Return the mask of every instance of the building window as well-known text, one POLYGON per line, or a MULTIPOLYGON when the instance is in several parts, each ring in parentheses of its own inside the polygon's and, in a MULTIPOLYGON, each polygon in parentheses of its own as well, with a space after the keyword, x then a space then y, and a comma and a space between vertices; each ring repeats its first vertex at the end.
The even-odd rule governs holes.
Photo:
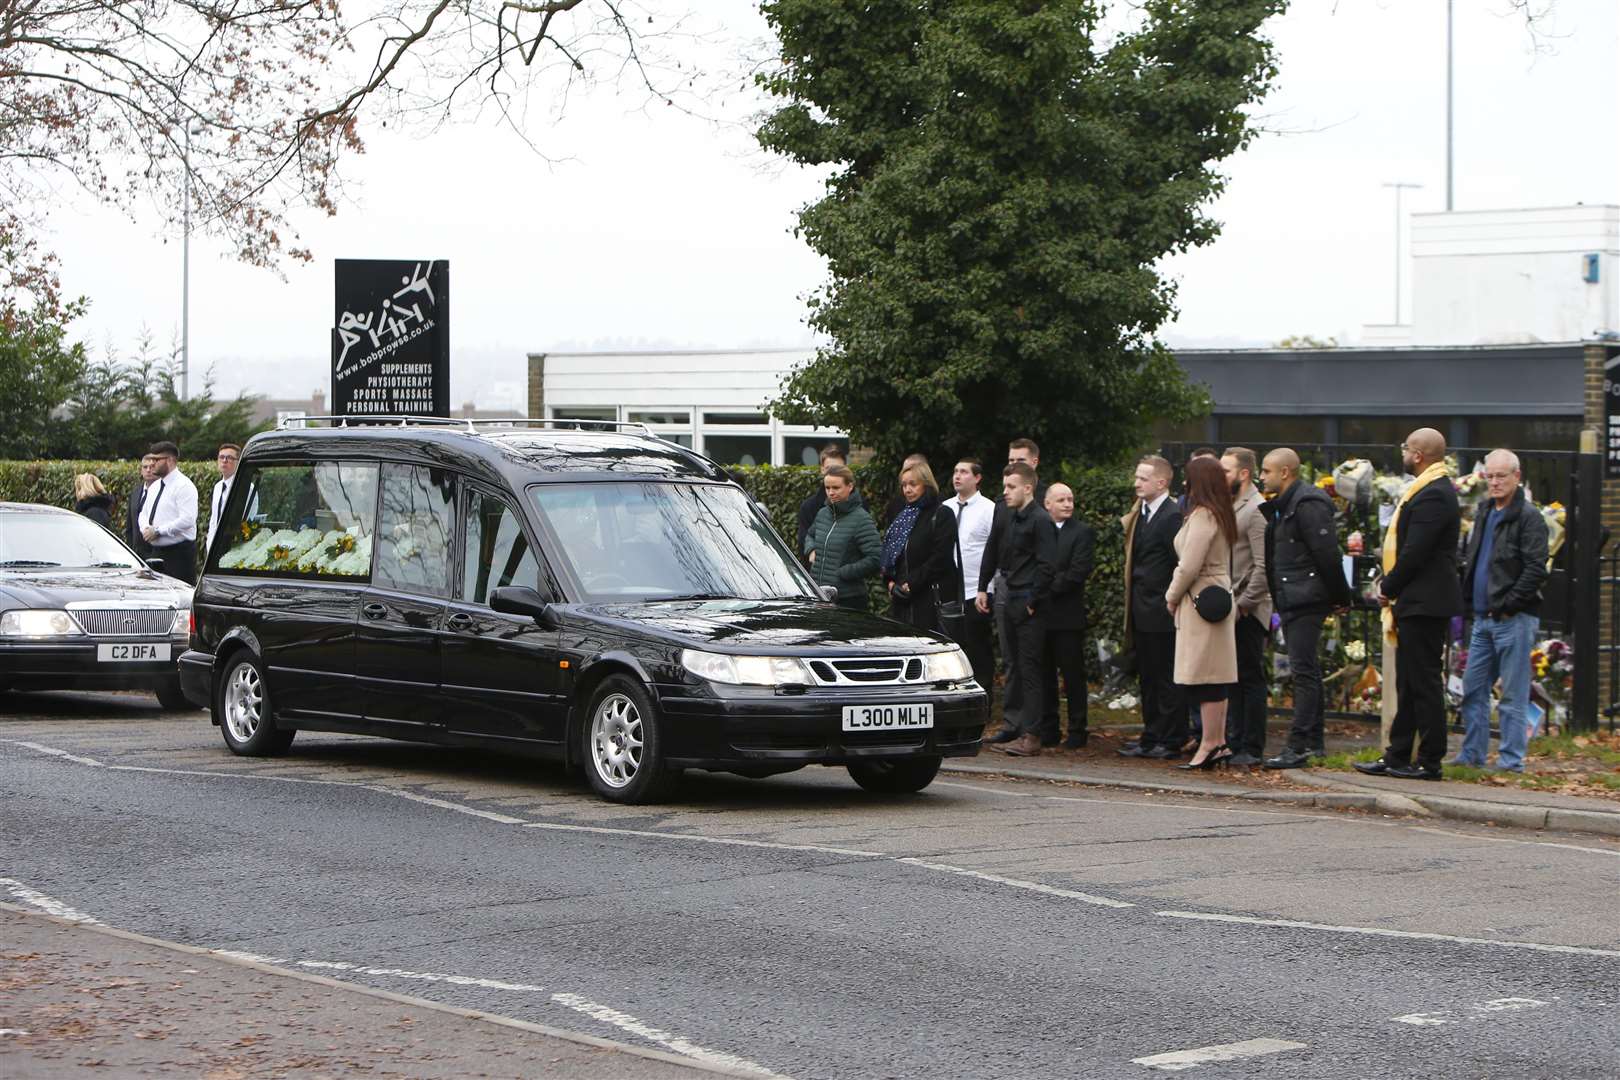
POLYGON ((1483 416, 1474 418, 1472 444, 1485 450, 1500 447, 1515 450, 1537 450, 1578 451, 1583 422, 1580 417, 1526 417, 1483 416))
POLYGON ((1398 448, 1410 433, 1420 428, 1431 427, 1447 435, 1451 429, 1451 419, 1438 417, 1386 416, 1345 416, 1339 420, 1339 443, 1361 446, 1398 448))
POLYGON ((1279 415, 1275 416, 1219 416, 1219 443, 1224 446, 1242 445, 1262 452, 1280 446, 1301 446, 1324 442, 1325 425, 1321 417, 1279 415))
POLYGON ((762 426, 770 423, 768 414, 761 412, 707 412, 702 413, 705 425, 751 425, 762 426))
POLYGON ((768 435, 720 435, 705 433, 704 451, 709 458, 720 464, 750 466, 771 464, 772 437, 768 435))
POLYGON ((676 426, 689 428, 691 424, 691 412, 682 410, 632 411, 627 413, 628 422, 640 423, 652 426, 676 426))
POLYGON ((563 420, 583 420, 618 421, 618 410, 613 407, 575 407, 569 406, 552 408, 550 414, 552 419, 563 420))
POLYGON ((828 445, 838 446, 847 460, 849 452, 849 441, 847 437, 837 436, 786 436, 783 441, 784 445, 783 465, 795 465, 818 466, 821 450, 828 445))

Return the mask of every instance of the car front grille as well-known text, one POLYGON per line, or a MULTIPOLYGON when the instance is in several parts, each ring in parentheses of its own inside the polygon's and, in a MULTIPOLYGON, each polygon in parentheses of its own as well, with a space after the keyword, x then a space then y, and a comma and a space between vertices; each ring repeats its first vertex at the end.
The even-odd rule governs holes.
POLYGON ((175 622, 175 609, 74 609, 72 614, 90 636, 167 636, 175 622))
POLYGON ((815 659, 808 662, 812 672, 821 685, 895 685, 920 681, 923 677, 924 667, 921 657, 884 657, 822 660, 815 659))

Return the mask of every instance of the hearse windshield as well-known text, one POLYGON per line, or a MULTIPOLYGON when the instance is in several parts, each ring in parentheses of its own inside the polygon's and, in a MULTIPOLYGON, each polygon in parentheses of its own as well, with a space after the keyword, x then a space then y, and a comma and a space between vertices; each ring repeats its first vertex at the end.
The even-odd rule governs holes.
POLYGON ((741 490, 726 484, 612 482, 536 485, 530 494, 559 547, 550 553, 565 562, 589 601, 618 601, 678 599, 733 599, 816 598, 811 580, 755 510, 741 490))
POLYGON ((122 544, 101 526, 79 515, 7 512, 0 514, 0 569, 69 568, 86 568, 133 569, 143 566, 122 544))

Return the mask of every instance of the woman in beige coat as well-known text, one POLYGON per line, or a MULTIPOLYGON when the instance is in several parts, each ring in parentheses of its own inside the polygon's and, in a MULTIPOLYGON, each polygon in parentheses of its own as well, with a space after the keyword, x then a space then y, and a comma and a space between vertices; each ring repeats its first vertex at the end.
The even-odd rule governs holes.
POLYGON ((1176 624, 1174 679, 1188 700, 1200 703, 1202 731, 1199 747, 1185 769, 1208 769, 1233 756, 1224 742, 1228 688, 1237 681, 1234 609, 1230 602, 1232 546, 1238 533, 1230 490, 1219 458, 1195 458, 1186 467, 1188 501, 1181 529, 1173 542, 1179 560, 1165 599, 1176 624), (1195 605, 1195 599, 1207 589, 1225 590, 1227 600, 1225 616, 1216 622, 1207 621, 1195 605))

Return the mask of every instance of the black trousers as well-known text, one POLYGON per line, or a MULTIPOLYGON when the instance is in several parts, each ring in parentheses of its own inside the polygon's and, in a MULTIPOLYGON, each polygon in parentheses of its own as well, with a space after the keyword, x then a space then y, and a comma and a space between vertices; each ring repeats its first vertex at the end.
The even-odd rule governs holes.
POLYGON ((1265 650, 1268 630, 1253 614, 1238 617, 1235 629, 1238 681, 1230 689, 1227 722, 1227 742, 1235 754, 1246 753, 1256 757, 1263 756, 1265 743, 1269 686, 1265 668, 1265 650))
POLYGON ((993 625, 993 613, 981 614, 971 598, 964 606, 964 616, 960 623, 956 640, 965 652, 972 667, 975 679, 987 693, 993 693, 995 665, 992 643, 993 625))
POLYGON ((1051 717, 1050 722, 1043 721, 1041 732, 1043 736, 1056 735, 1058 727, 1057 679, 1060 670, 1066 687, 1069 722, 1068 731, 1071 736, 1085 735, 1088 730, 1088 693, 1085 646, 1086 632, 1082 629, 1048 629, 1046 633, 1044 663, 1044 683, 1051 695, 1049 707, 1045 710, 1051 717))
POLYGON ((1443 675, 1444 646, 1449 620, 1445 618, 1411 617, 1397 620, 1397 711, 1391 725, 1389 745, 1384 756, 1386 763, 1401 766, 1412 761, 1413 745, 1417 741, 1417 763, 1424 768, 1441 769, 1447 745, 1443 675))
POLYGON ((1019 735, 1039 734, 1043 707, 1045 632, 1039 617, 1029 614, 1027 598, 1009 598, 1007 605, 1007 619, 1011 630, 1005 662, 1010 673, 1016 673, 1021 700, 1015 703, 1019 735))
POLYGON ((163 560, 161 573, 189 584, 195 584, 196 541, 182 541, 176 544, 151 547, 150 558, 163 560))
POLYGON ((1188 721, 1181 694, 1174 681, 1175 632, 1144 632, 1133 629, 1132 638, 1137 661, 1144 727, 1140 745, 1145 749, 1160 746, 1179 751, 1187 737, 1188 721))
POLYGON ((1324 702, 1323 679, 1319 653, 1325 613, 1302 613, 1286 621, 1283 628, 1293 689, 1294 713, 1293 725, 1288 740, 1288 750, 1319 755, 1324 750, 1324 702))

